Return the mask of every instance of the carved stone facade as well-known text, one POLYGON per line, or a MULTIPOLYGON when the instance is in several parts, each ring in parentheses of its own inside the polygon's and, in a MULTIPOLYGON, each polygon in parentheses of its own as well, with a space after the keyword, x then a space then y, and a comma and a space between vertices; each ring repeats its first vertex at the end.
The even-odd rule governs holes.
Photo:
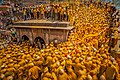
MULTIPOLYGON (((33 41, 38 37, 42 38, 44 41, 44 42, 48 44, 52 41, 57 39, 59 44, 59 42, 63 42, 67 40, 68 34, 71 29, 73 29, 73 27, 68 26, 64 27, 66 26, 61 27, 63 26, 59 27, 57 26, 51 27, 53 26, 42 26, 41 24, 43 23, 37 23, 35 24, 39 24, 41 25, 39 26, 32 26, 34 25, 30 26, 31 25, 27 26, 23 26, 21 23, 22 26, 21 27, 19 22, 19 25, 16 24, 11 27, 14 27, 16 30, 17 36, 21 41, 22 37, 22 36, 26 35, 29 39, 31 42, 35 42, 33 41)), ((66 24, 68 23, 61 23, 58 25, 62 24, 60 25, 66 24)), ((54 25, 54 23, 48 23, 50 24, 54 25)), ((46 24, 48 24, 44 22, 44 25, 46 24)), ((28 24, 30 23, 25 23, 28 24)), ((55 25, 57 24, 56 22, 55 25)))

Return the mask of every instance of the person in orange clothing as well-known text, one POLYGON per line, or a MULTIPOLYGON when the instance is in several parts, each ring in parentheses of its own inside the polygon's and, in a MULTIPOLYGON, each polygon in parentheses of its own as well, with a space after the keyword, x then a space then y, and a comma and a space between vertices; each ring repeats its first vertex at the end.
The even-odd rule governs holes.
POLYGON ((63 10, 63 20, 66 21, 66 13, 67 15, 66 7, 64 7, 63 10))
POLYGON ((23 12, 24 20, 28 19, 27 18, 27 13, 25 8, 24 7, 23 12))
POLYGON ((45 13, 44 15, 45 10, 43 4, 41 7, 41 19, 44 19, 45 17, 45 13))
POLYGON ((60 21, 63 21, 63 18, 64 14, 63 16, 64 12, 64 8, 62 6, 60 13, 60 21))
POLYGON ((34 19, 37 19, 37 9, 35 7, 34 12, 34 19))

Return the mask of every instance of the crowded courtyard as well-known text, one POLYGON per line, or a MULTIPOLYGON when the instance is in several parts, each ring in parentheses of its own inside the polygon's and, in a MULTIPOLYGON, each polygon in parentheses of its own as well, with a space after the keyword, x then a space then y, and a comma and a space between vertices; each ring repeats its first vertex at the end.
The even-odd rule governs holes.
POLYGON ((0 80, 120 80, 120 48, 119 50, 120 45, 119 41, 120 33, 119 35, 120 19, 120 11, 114 7, 112 2, 101 2, 98 0, 95 1, 93 0, 84 1, 76 0, 72 2, 71 1, 51 2, 47 2, 44 4, 38 5, 32 5, 24 7, 18 7, 17 11, 8 11, 11 16, 5 20, 6 16, 1 18, 0 39, 0 80), (29 30, 28 32, 29 36, 22 37, 19 36, 24 34, 17 31, 22 27, 18 28, 14 27, 15 23, 23 22, 22 25, 26 29, 20 31, 26 34, 27 30, 26 27, 33 25, 29 28, 35 28, 36 32, 31 30, 31 33, 29 30), (44 39, 46 35, 40 36, 40 40, 35 42, 33 37, 40 34, 38 30, 41 24, 47 32, 49 37, 44 39), (70 25, 70 28, 67 35, 64 30, 61 34, 63 33, 63 37, 55 36, 50 34, 58 34, 56 30, 69 28, 70 25), (69 25, 62 27, 63 22, 69 23, 69 25), (49 32, 53 28, 55 28, 56 32, 49 32), (39 26, 38 23, 36 28, 34 25, 34 24, 41 22, 39 26), (54 21, 56 24, 60 23, 60 26, 54 25, 54 21), (32 35, 33 40, 29 37, 32 35), (41 37, 42 39, 43 42, 41 42, 41 37), (2 21, 7 21, 6 23, 2 21), (49 21, 49 25, 47 25, 48 23, 49 21), (26 25, 30 23, 32 24, 26 25), (43 44, 44 41, 44 46, 43 44))

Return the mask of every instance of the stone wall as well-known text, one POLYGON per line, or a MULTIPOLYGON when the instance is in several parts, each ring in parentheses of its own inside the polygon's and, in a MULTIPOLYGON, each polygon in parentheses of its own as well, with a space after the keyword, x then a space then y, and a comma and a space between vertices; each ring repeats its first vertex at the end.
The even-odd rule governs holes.
POLYGON ((45 42, 46 43, 48 44, 52 41, 56 39, 57 39, 59 43, 62 42, 63 42, 67 40, 68 32, 67 30, 62 30, 48 29, 41 29, 27 28, 18 28, 16 29, 17 33, 17 37, 21 40, 23 35, 26 35, 28 37, 31 42, 33 42, 34 41, 36 37, 41 37, 45 42))

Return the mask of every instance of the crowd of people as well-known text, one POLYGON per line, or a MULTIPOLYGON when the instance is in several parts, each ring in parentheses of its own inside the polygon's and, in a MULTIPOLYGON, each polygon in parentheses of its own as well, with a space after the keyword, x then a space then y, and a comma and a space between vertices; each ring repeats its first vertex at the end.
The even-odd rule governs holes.
MULTIPOLYGON (((71 13, 72 15, 72 10, 74 6, 74 3, 64 2, 61 2, 57 3, 49 3, 38 5, 30 6, 21 8, 23 9, 17 12, 21 12, 22 14, 22 16, 18 15, 20 16, 17 17, 18 21, 21 20, 38 19, 47 19, 55 21, 57 20, 60 21, 71 21, 69 20, 70 18, 71 13)), ((92 4, 97 5, 98 3, 98 7, 103 5, 100 5, 103 3, 99 2, 93 2, 89 1, 85 3, 84 4, 88 6, 90 5, 88 4, 94 3, 92 4)), ((108 3, 104 3, 104 7, 106 8, 108 8, 106 7, 110 5, 108 3)), ((79 6, 83 5, 81 4, 83 3, 79 4, 79 6)))
POLYGON ((69 8, 68 6, 70 5, 66 3, 63 4, 65 5, 60 5, 63 3, 59 3, 57 4, 45 4, 39 5, 34 8, 33 7, 29 8, 24 8, 23 11, 24 18, 25 20, 28 19, 32 19, 30 18, 35 19, 47 19, 51 18, 53 20, 58 20, 63 21, 61 20, 68 21, 68 17, 70 13, 71 15, 71 11, 69 10, 72 10, 72 7, 69 8))
MULTIPOLYGON (((21 42, 23 43, 21 44, 14 43, 16 44, 9 43, 7 47, 0 50, 0 79, 5 80, 57 80, 119 80, 120 78, 120 73, 119 67, 120 59, 118 58, 114 58, 110 55, 109 50, 110 48, 109 43, 110 39, 109 34, 110 36, 109 28, 110 26, 112 13, 111 10, 112 9, 110 4, 107 5, 107 8, 105 4, 100 4, 100 5, 96 3, 98 5, 91 4, 87 5, 79 3, 80 2, 75 2, 74 5, 75 6, 69 5, 69 10, 66 10, 69 12, 70 9, 70 13, 68 17, 68 21, 69 19, 72 26, 73 25, 76 27, 72 30, 71 30, 70 34, 66 42, 63 42, 54 46, 53 42, 48 45, 46 43, 46 48, 41 50, 37 47, 35 48, 30 45, 29 41, 25 42, 21 42)), ((64 3, 59 3, 60 5, 59 6, 63 6, 67 4, 63 2, 64 3)), ((32 15, 36 16, 33 18, 39 18, 37 15, 37 11, 36 13, 32 15)), ((55 10, 59 10, 59 7, 55 10)), ((59 17, 57 16, 56 20, 59 17)), ((62 16, 63 18, 63 14, 62 12, 62 16)), ((53 4, 55 5, 59 4, 57 3, 58 4, 53 4)), ((25 11, 27 11, 26 8, 25 11)), ((60 12, 62 11, 61 9, 60 12)))

